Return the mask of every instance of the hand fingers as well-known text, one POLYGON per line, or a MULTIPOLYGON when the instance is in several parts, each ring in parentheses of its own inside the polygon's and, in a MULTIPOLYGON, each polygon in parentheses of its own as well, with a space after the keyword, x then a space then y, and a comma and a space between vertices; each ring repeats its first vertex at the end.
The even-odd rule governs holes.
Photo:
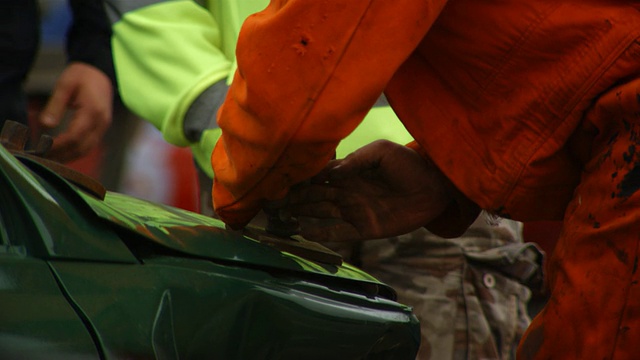
POLYGON ((342 213, 340 207, 336 204, 332 202, 325 201, 323 202, 319 202, 308 204, 310 203, 293 206, 292 205, 289 209, 292 215, 297 216, 305 216, 314 218, 329 219, 338 219, 342 217, 342 213))
POLYGON ((310 182, 314 184, 320 184, 324 183, 328 180, 330 172, 336 167, 340 165, 343 160, 339 159, 340 160, 332 160, 317 174, 313 177, 312 177, 310 182))
POLYGON ((330 182, 333 187, 344 187, 352 185, 347 179, 354 180, 355 176, 373 167, 370 161, 364 158, 355 157, 350 157, 352 158, 332 160, 317 174, 308 182, 300 184, 296 187, 303 188, 310 185, 317 185, 326 184, 330 182))
POLYGON ((69 109, 76 109, 75 113, 64 132, 55 138, 49 157, 53 158, 59 161, 69 161, 85 154, 93 147, 97 145, 111 123, 112 87, 109 78, 99 70, 88 64, 72 62, 64 70, 56 83, 53 93, 43 111, 40 120, 43 126, 50 128, 58 126, 65 113, 69 109))
POLYGON ((79 158, 87 154, 92 148, 98 144, 98 140, 92 136, 79 139, 66 133, 65 133, 55 137, 53 145, 47 156, 47 158, 63 163, 69 162, 79 158))
POLYGON ((292 188, 288 195, 288 205, 293 206, 314 203, 324 201, 335 201, 345 194, 340 188, 327 184, 308 184, 310 185, 305 185, 294 188, 292 188))
POLYGON ((390 146, 401 146, 385 141, 376 141, 355 151, 349 155, 339 163, 335 164, 328 172, 328 181, 335 182, 356 176, 368 171, 374 170, 378 168, 382 158, 386 153, 385 149, 390 146))
POLYGON ((48 157, 61 162, 68 162, 84 155, 99 144, 100 140, 107 129, 108 125, 96 120, 98 116, 87 110, 79 109, 75 113, 66 130, 55 138, 53 145, 48 157))
POLYGON ((362 236, 354 225, 344 222, 338 223, 326 226, 315 226, 303 228, 301 230, 301 235, 308 240, 320 242, 337 242, 358 241, 363 239, 362 236))
POLYGON ((59 125, 64 114, 72 97, 72 91, 65 86, 60 85, 55 87, 52 95, 47 102, 39 118, 39 121, 41 125, 47 128, 53 128, 59 125))

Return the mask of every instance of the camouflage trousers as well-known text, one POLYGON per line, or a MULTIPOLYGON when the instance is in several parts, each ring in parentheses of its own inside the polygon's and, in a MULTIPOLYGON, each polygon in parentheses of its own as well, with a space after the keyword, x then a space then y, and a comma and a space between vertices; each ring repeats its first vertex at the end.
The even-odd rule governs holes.
POLYGON ((423 360, 472 359, 515 359, 515 353, 518 343, 530 321, 527 311, 527 304, 531 291, 523 283, 534 278, 540 280, 542 255, 533 244, 522 244, 521 224, 503 219, 496 223, 485 214, 481 215, 463 237, 452 239, 444 239, 436 236, 423 229, 396 238, 367 241, 348 251, 343 247, 330 246, 348 258, 362 269, 395 289, 400 303, 411 306, 421 323, 421 346, 417 358, 423 360))

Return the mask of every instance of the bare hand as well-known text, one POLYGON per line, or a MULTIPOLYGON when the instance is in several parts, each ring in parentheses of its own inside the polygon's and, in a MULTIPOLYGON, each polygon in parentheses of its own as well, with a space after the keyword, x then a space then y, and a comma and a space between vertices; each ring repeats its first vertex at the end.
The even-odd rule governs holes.
POLYGON ((112 117, 113 87, 109 78, 102 72, 93 66, 78 62, 72 62, 64 70, 57 81, 51 97, 43 110, 39 120, 41 125, 46 128, 55 128, 59 126, 67 110, 75 110, 67 127, 63 132, 54 138, 54 143, 47 157, 62 162, 67 162, 83 156, 98 145, 111 123, 112 117))
POLYGON ((317 176, 311 182, 292 189, 289 195, 289 206, 293 215, 327 219, 334 219, 328 226, 302 228, 302 235, 309 240, 324 241, 353 241, 380 238, 405 234, 425 225, 442 213, 452 200, 447 180, 434 165, 430 164, 412 149, 387 141, 381 140, 364 147, 351 154, 345 160, 334 160, 317 176))

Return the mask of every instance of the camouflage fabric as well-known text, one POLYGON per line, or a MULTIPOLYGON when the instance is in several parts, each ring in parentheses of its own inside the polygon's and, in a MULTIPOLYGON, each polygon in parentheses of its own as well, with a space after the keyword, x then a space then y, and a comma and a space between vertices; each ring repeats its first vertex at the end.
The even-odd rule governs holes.
POLYGON ((530 321, 526 306, 531 292, 523 282, 541 279, 541 263, 542 255, 534 245, 522 243, 522 224, 504 219, 497 220, 483 212, 465 234, 459 238, 445 239, 436 236, 423 229, 400 237, 362 242, 358 248, 346 249, 330 245, 370 274, 393 287, 397 292, 399 302, 413 307, 414 312, 421 322, 421 347, 417 359, 445 360, 450 359, 515 359, 516 346, 530 321))

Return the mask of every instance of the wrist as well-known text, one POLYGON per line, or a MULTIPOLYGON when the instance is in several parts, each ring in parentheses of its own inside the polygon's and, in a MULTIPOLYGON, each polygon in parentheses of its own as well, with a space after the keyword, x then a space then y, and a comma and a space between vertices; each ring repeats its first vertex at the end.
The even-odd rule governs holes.
POLYGON ((430 158, 428 154, 418 143, 414 141, 406 146, 420 154, 425 161, 437 171, 439 180, 442 185, 446 203, 442 212, 424 226, 428 230, 438 236, 445 238, 453 238, 461 236, 475 220, 479 214, 481 210, 479 206, 464 195, 449 179, 445 174, 441 172, 430 158))

